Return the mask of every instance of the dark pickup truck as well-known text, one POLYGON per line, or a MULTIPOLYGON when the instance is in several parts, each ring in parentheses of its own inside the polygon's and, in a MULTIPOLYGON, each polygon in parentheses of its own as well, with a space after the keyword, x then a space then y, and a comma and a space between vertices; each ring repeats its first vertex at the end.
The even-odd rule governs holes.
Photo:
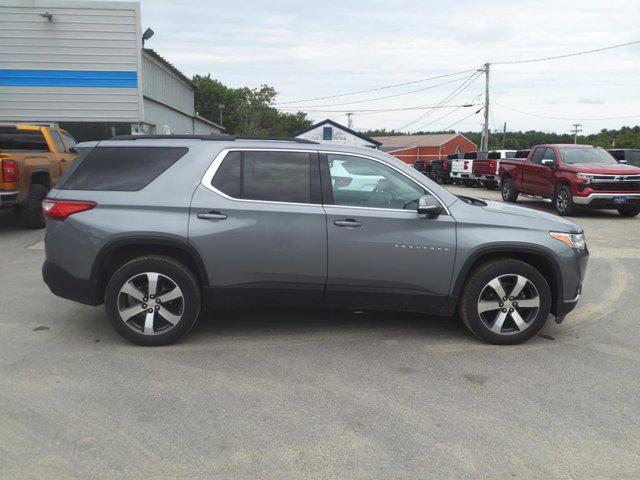
POLYGON ((640 167, 640 149, 610 149, 609 152, 618 162, 640 167))
POLYGON ((630 217, 637 216, 640 212, 640 168, 633 166, 619 163, 604 149, 588 145, 556 144, 534 146, 526 159, 505 159, 501 161, 499 172, 503 200, 515 203, 520 193, 552 199, 556 210, 561 215, 572 215, 580 208, 615 209, 623 216, 630 217))

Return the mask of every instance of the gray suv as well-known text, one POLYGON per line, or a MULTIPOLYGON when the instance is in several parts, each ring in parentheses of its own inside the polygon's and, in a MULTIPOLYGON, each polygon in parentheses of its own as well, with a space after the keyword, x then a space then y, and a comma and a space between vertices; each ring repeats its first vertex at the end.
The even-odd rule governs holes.
POLYGON ((201 312, 240 307, 323 307, 341 309, 400 310, 450 316, 457 312, 471 332, 488 343, 517 344, 536 334, 552 313, 558 323, 578 303, 588 255, 582 230, 575 224, 560 217, 502 203, 455 196, 404 163, 378 150, 338 145, 324 145, 292 139, 254 139, 221 135, 213 136, 127 136, 77 145, 79 157, 43 204, 47 225, 44 279, 54 294, 89 305, 105 304, 107 315, 118 334, 140 345, 161 345, 175 342, 192 328, 201 312))

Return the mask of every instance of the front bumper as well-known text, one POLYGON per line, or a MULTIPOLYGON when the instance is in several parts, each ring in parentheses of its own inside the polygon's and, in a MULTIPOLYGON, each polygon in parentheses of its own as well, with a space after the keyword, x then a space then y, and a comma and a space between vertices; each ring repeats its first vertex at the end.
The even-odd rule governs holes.
POLYGON ((561 290, 557 292, 556 300, 553 305, 552 309, 552 313, 556 318, 563 317, 574 309, 581 298, 584 278, 586 272, 589 256, 588 248, 584 252, 579 253, 573 250, 567 250, 566 253, 559 256, 560 266, 562 274, 561 290))
POLYGON ((99 293, 97 281, 78 278, 72 275, 61 267, 45 259, 42 269, 43 279, 51 291, 56 295, 83 304, 95 306, 104 302, 99 293))
POLYGON ((0 206, 12 206, 18 204, 18 191, 0 191, 0 206))
POLYGON ((586 196, 581 196, 573 195, 573 204, 598 208, 619 208, 627 205, 636 206, 640 206, 640 193, 622 193, 592 193, 586 196))

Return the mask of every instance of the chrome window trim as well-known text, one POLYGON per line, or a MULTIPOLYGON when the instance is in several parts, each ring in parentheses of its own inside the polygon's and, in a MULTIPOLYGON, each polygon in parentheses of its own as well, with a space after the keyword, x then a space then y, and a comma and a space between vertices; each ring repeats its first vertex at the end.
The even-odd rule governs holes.
POLYGON ((437 195, 425 185, 410 177, 396 167, 376 158, 362 154, 329 150, 295 149, 248 148, 239 147, 235 148, 225 148, 218 153, 211 164, 204 173, 200 184, 207 189, 229 200, 240 202, 285 205, 304 206, 331 207, 368 210, 404 212, 411 214, 417 214, 417 212, 412 210, 388 208, 339 205, 326 204, 304 203, 285 202, 264 200, 242 199, 232 197, 213 187, 212 182, 214 176, 222 162, 228 153, 233 152, 253 151, 262 152, 312 153, 327 154, 359 157, 378 162, 396 171, 410 181, 422 188, 431 195, 436 198, 443 208, 447 215, 451 215, 449 209, 437 195))

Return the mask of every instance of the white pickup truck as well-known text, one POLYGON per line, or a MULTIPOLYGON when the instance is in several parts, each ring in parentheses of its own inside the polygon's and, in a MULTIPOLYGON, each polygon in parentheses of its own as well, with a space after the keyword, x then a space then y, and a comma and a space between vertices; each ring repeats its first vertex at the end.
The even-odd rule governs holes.
POLYGON ((452 160, 451 172, 450 175, 454 183, 463 184, 469 186, 473 186, 477 183, 473 176, 473 161, 478 158, 486 158, 488 152, 467 152, 460 158, 452 160))

